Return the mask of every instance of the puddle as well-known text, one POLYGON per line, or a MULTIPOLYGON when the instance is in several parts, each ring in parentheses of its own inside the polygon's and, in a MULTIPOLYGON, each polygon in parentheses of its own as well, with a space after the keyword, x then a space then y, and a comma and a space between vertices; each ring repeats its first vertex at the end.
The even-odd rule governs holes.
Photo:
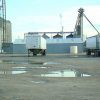
POLYGON ((0 75, 5 75, 16 74, 20 74, 25 73, 32 70, 33 69, 45 69, 49 67, 45 67, 41 66, 39 67, 12 67, 12 69, 6 70, 4 70, 0 71, 0 75))
POLYGON ((19 60, 21 61, 17 60, 0 60, 0 63, 11 64, 32 64, 39 65, 43 65, 45 63, 43 62, 37 62, 31 61, 25 60, 27 61, 23 61, 19 60))
POLYGON ((19 74, 26 73, 29 69, 25 67, 12 67, 12 74, 19 74))
MULTIPOLYGON (((91 76, 91 75, 86 73, 82 73, 78 71, 68 69, 68 70, 54 71, 49 72, 44 74, 32 75, 35 76, 48 77, 87 77, 91 76)), ((17 67, 15 68, 11 71, 0 71, 0 75, 8 75, 12 74, 13 75, 18 74, 22 74, 28 72, 26 71, 31 71, 25 68, 27 67, 20 67, 22 68, 17 67), (17 68, 18 68, 18 69, 17 70, 17 68)), ((92 76, 93 76, 94 75, 92 75, 92 76)), ((34 82, 34 81, 33 80, 33 82, 34 82)))
POLYGON ((68 69, 68 70, 54 71, 49 72, 49 73, 39 75, 42 77, 87 77, 91 76, 91 75, 84 73, 83 73, 73 70, 68 69))
POLYGON ((42 64, 45 65, 56 65, 61 63, 53 62, 46 62, 42 64))
POLYGON ((33 67, 31 68, 38 69, 42 69, 51 68, 49 67, 33 67))
POLYGON ((0 75, 7 75, 14 74, 12 75, 16 74, 20 74, 28 72, 26 71, 0 71, 0 75))
POLYGON ((30 81, 33 83, 37 84, 41 84, 42 82, 42 84, 47 82, 43 81, 30 81))
POLYGON ((28 64, 34 64, 39 65, 43 65, 43 62, 37 62, 29 61, 28 64))
POLYGON ((23 67, 12 67, 12 70, 19 71, 25 71, 29 68, 23 67))
POLYGON ((11 60, 0 60, 0 63, 10 64, 14 64, 15 63, 11 60))
POLYGON ((23 61, 19 60, 21 61, 17 60, 19 61, 15 60, 0 60, 0 63, 9 64, 26 64, 39 65, 57 65, 62 63, 54 62, 39 62, 31 61, 25 60, 27 61, 23 61))
POLYGON ((26 69, 26 67, 13 67, 11 68, 18 69, 26 69))
POLYGON ((26 71, 12 71, 11 75, 12 74, 20 74, 28 72, 26 71))
POLYGON ((33 67, 35 66, 31 67, 13 67, 13 69, 18 70, 24 70, 37 69, 43 69, 50 68, 50 67, 38 66, 33 67))
POLYGON ((20 61, 8 60, 0 60, 0 63, 9 64, 20 64, 25 63, 27 62, 20 61))
POLYGON ((12 69, 0 71, 0 75, 5 75, 18 74, 26 73, 27 72, 26 67, 12 67, 12 69))

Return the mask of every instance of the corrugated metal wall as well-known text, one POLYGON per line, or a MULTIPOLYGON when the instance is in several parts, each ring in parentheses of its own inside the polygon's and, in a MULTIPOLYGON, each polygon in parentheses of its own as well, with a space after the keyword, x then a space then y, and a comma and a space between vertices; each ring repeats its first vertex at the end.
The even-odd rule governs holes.
POLYGON ((69 43, 61 43, 59 44, 48 44, 47 47, 47 53, 70 53, 70 46, 77 46, 78 48, 78 52, 81 53, 83 52, 83 44, 81 43, 77 44, 73 43, 75 44, 69 43))
MULTIPOLYGON (((70 46, 77 46, 78 48, 78 52, 81 53, 83 52, 83 48, 84 48, 82 43, 73 43, 75 44, 69 43, 58 43, 60 44, 56 43, 58 44, 47 44, 47 53, 70 53, 70 46)), ((13 53, 21 53, 19 54, 23 53, 21 54, 26 53, 27 53, 27 51, 25 45, 26 44, 13 44, 13 53)))
POLYGON ((13 44, 13 53, 17 53, 22 54, 27 53, 27 52, 25 44, 13 44))

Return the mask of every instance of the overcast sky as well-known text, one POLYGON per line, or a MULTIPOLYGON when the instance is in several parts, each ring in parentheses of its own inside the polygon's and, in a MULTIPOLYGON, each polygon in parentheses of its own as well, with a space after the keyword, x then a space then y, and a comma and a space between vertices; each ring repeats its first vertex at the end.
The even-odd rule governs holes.
MULTIPOLYGON (((43 31, 61 31, 61 22, 64 27, 64 31, 74 31, 74 29, 78 13, 78 9, 81 7, 82 8, 84 8, 85 12, 84 12, 88 18, 89 18, 99 31, 100 31, 100 13, 99 15, 100 9, 100 0, 8 0, 6 1, 7 13, 7 19, 11 21, 12 23, 12 32, 13 40, 19 37, 23 39, 24 33, 28 32, 43 31), (59 15, 62 15, 62 19, 61 21, 61 16, 59 15)), ((93 29, 91 28, 89 28, 89 26, 87 22, 85 22, 84 25, 84 31, 90 35, 97 34, 95 33, 91 33, 94 31, 90 31, 93 29)))

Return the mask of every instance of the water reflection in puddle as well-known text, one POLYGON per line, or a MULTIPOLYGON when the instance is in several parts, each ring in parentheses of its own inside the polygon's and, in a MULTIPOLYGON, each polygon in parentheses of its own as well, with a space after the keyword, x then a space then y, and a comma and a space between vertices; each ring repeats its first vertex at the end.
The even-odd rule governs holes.
POLYGON ((53 71, 46 74, 42 74, 39 76, 46 77, 87 77, 91 76, 91 75, 84 73, 79 72, 79 71, 72 70, 68 69, 70 70, 65 70, 57 71, 53 71))
MULTIPOLYGON (((76 70, 68 69, 67 69, 65 70, 52 71, 47 73, 42 74, 44 73, 38 74, 34 73, 36 74, 33 73, 33 76, 48 77, 84 77, 95 76, 93 75, 76 70)), ((13 74, 11 75, 18 74, 22 74, 28 72, 29 72, 33 69, 32 68, 20 67, 13 67, 11 71, 7 70, 9 71, 3 70, 5 71, 0 71, 0 75, 8 75, 13 74)), ((40 67, 35 67, 38 68, 42 68, 40 67)), ((45 68, 44 66, 43 68, 45 68)))
POLYGON ((56 65, 61 63, 53 62, 46 62, 42 64, 45 65, 56 65))
POLYGON ((33 83, 39 84, 44 83, 46 83, 46 81, 30 81, 33 83))
POLYGON ((0 73, 0 75, 5 75, 16 74, 20 74, 32 71, 32 69, 45 69, 50 67, 45 67, 41 66, 39 67, 12 67, 12 69, 5 70, 1 70, 0 73))
POLYGON ((11 75, 12 74, 19 74, 26 73, 26 71, 12 71, 11 75))
POLYGON ((26 60, 27 61, 19 60, 21 61, 17 60, 0 60, 0 63, 11 64, 32 64, 39 65, 43 65, 43 62, 37 62, 26 60))
MULTIPOLYGON (((0 63, 5 64, 23 64, 28 65, 26 64, 37 65, 44 65, 42 66, 49 65, 57 65, 62 63, 54 62, 41 62, 33 61, 25 60, 27 61, 23 61, 19 60, 21 61, 17 60, 0 60, 0 63)), ((48 68, 46 67, 40 67, 43 68, 48 68)), ((41 68, 39 67, 34 67, 37 68, 41 68)), ((20 66, 19 68, 21 68, 20 66)))
POLYGON ((0 75, 7 75, 14 74, 12 75, 16 74, 20 74, 28 72, 26 71, 0 71, 0 75))
POLYGON ((45 66, 47 67, 41 66, 36 66, 34 67, 13 67, 13 69, 18 70, 24 70, 37 69, 42 69, 51 68, 49 67, 45 66))
POLYGON ((26 73, 27 72, 26 67, 12 67, 12 69, 4 70, 0 71, 0 75, 5 75, 18 74, 26 73))
POLYGON ((15 63, 11 60, 0 60, 0 63, 5 63, 9 64, 13 64, 15 63))

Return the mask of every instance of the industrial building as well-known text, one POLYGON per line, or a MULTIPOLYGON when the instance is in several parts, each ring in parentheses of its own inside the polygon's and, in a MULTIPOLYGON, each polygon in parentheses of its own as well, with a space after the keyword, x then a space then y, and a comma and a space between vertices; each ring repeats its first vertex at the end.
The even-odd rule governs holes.
MULTIPOLYGON (((63 26, 61 26, 62 30, 59 32, 31 32, 32 34, 37 33, 41 35, 42 37, 46 39, 46 44, 47 48, 46 52, 49 53, 68 53, 75 52, 80 53, 84 52, 85 46, 86 37, 85 36, 83 32, 83 17, 87 18, 86 19, 93 27, 97 32, 99 34, 98 30, 97 30, 89 20, 84 13, 84 9, 82 8, 81 7, 78 11, 78 16, 76 21, 75 28, 74 27, 73 32, 64 32, 63 30, 63 26)), ((5 0, 0 0, 0 52, 3 53, 20 53, 18 54, 22 53, 25 54, 23 53, 28 53, 28 50, 26 48, 26 41, 25 37, 24 39, 17 39, 13 44, 12 41, 12 25, 10 21, 8 20, 6 20, 6 4, 5 0)), ((25 34, 27 34, 26 32, 25 34)))
MULTIPOLYGON (((74 31, 72 32, 66 32, 60 31, 62 32, 27 32, 32 34, 36 33, 40 34, 42 37, 46 39, 46 44, 47 48, 46 52, 49 53, 53 53, 51 54, 58 53, 73 53, 71 52, 76 53, 74 52, 79 53, 83 53, 85 51, 86 47, 85 48, 86 37, 84 33, 83 32, 83 17, 87 18, 86 19, 97 32, 99 34, 98 30, 94 27, 94 26, 89 20, 83 12, 84 12, 84 9, 81 8, 77 11, 79 12, 78 15, 76 22, 74 31)), ((7 33, 5 34, 5 38, 3 38, 3 43, 5 44, 4 47, 4 51, 8 53, 13 53, 24 54, 28 53, 28 50, 26 48, 26 41, 25 37, 24 39, 19 39, 15 40, 13 44, 11 42, 11 25, 10 21, 6 21, 6 31, 7 33), (6 46, 6 44, 9 44, 9 46, 6 46)), ((2 27, 0 31, 2 32, 2 27)), ((2 38, 1 40, 1 45, 2 43, 2 38)), ((25 34, 27 34, 26 32, 25 34)))
MULTIPOLYGON (((63 37, 58 36, 58 34, 51 37, 45 34, 45 35, 45 38, 44 35, 44 34, 41 33, 39 34, 42 34, 42 35, 46 40, 47 46, 47 53, 50 53, 48 54, 53 53, 53 54, 56 53, 70 53, 70 51, 71 47, 76 46, 77 47, 77 51, 78 53, 82 53, 84 50, 84 44, 82 39, 81 38, 77 38, 69 37, 69 34, 67 38, 66 36, 66 38, 62 36, 63 37)), ((25 42, 25 38, 23 39, 19 39, 15 40, 15 42, 13 44, 13 53, 28 53, 27 49, 26 48, 25 42)), ((34 35, 34 32, 33 33, 34 35)), ((49 34, 50 36, 50 33, 49 34)))
MULTIPOLYGON (((82 53, 84 50, 84 44, 85 38, 83 32, 83 13, 84 11, 81 7, 78 12, 79 12, 76 23, 75 28, 73 32, 63 32, 63 30, 60 32, 37 32, 39 34, 46 39, 47 50, 45 51, 48 53, 69 53, 71 52, 71 48, 74 47, 76 48, 78 53, 82 53)), ((12 26, 10 21, 6 20, 3 18, 1 18, 0 35, 1 35, 0 42, 0 50, 6 53, 16 53, 23 54, 28 53, 27 48, 26 50, 26 45, 25 38, 23 39, 19 39, 15 40, 15 41, 12 45, 12 29, 11 25, 12 26)), ((31 32, 33 33, 31 34, 37 33, 35 32, 31 32)), ((74 51, 74 48, 73 49, 74 51)))
MULTIPOLYGON (((37 33, 41 35, 46 39, 47 47, 47 53, 70 53, 71 51, 72 46, 74 51, 74 47, 76 48, 78 53, 82 53, 84 50, 84 44, 85 38, 83 32, 83 15, 84 9, 81 8, 77 11, 79 12, 76 23, 75 28, 73 32, 62 32, 64 31, 58 32, 31 32, 32 34, 37 33)), ((21 40, 18 40, 14 42, 13 47, 13 53, 27 53, 28 51, 26 49, 25 43, 25 39, 21 40)))

